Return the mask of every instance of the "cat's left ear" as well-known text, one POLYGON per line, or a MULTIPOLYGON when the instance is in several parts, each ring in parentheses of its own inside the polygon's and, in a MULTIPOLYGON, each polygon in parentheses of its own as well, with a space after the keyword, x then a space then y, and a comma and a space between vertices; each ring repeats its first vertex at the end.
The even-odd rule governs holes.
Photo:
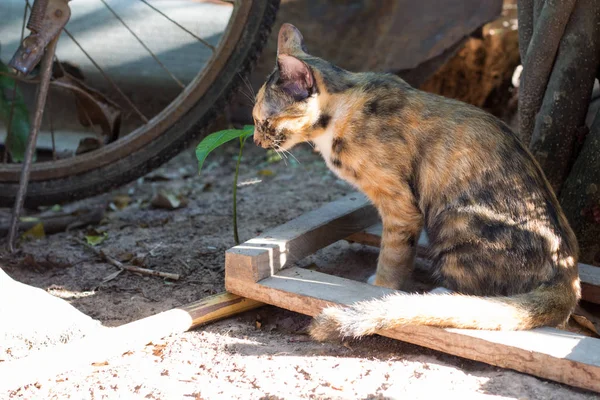
POLYGON ((277 61, 281 83, 281 87, 285 92, 294 97, 296 101, 302 100, 308 97, 312 91, 314 84, 314 78, 309 66, 299 59, 293 56, 287 55, 279 55, 277 61))
POLYGON ((301 52, 307 53, 307 51, 302 34, 300 32, 296 27, 288 23, 284 23, 281 27, 278 36, 278 46, 277 53, 278 55, 289 54, 295 54, 301 52))

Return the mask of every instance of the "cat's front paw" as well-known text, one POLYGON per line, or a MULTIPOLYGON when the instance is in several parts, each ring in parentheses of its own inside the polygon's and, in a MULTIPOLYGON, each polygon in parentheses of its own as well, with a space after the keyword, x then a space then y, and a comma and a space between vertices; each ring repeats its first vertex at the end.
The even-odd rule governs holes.
POLYGON ((376 274, 372 274, 367 280, 367 283, 371 285, 375 285, 376 274))

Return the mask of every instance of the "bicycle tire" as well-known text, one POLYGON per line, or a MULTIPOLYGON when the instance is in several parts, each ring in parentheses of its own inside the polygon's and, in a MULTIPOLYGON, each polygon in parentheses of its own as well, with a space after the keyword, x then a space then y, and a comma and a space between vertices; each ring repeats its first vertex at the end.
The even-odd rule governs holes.
MULTIPOLYGON (((135 180, 163 164, 185 149, 192 141, 207 135, 206 128, 235 92, 243 84, 243 80, 250 74, 271 31, 279 5, 280 0, 258 0, 253 2, 249 9, 246 23, 233 50, 222 68, 199 100, 148 143, 114 162, 90 169, 84 172, 56 179, 30 179, 25 200, 25 206, 30 208, 45 205, 59 204, 93 196, 113 189, 135 180)), ((10 207, 14 202, 19 184, 17 181, 7 182, 0 171, 0 207, 10 207)), ((187 98, 194 94, 190 92, 187 98)))

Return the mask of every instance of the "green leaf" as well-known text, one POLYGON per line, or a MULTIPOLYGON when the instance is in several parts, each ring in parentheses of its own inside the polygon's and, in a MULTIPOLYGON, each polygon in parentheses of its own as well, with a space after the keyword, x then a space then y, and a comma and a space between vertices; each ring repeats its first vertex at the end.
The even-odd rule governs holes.
POLYGON ((266 162, 270 164, 273 163, 279 162, 283 160, 282 156, 274 150, 270 149, 266 151, 266 162))
POLYGON ((95 234, 90 234, 85 236, 86 242, 91 246, 95 246, 103 242, 107 239, 109 233, 105 232, 92 232, 95 234))
POLYGON ((246 125, 242 130, 234 129, 229 129, 216 132, 209 135, 200 142, 196 149, 196 156, 198 160, 198 166, 199 172, 201 171, 203 164, 209 153, 226 143, 237 138, 244 141, 254 133, 254 126, 250 125, 246 125))
POLYGON ((254 125, 246 125, 243 127, 243 131, 246 132, 246 135, 249 136, 253 134, 254 132, 254 125))
MULTIPOLYGON (((16 83, 14 79, 4 75, 0 75, 0 118, 8 128, 10 124, 10 137, 5 138, 5 143, 8 142, 8 149, 11 155, 12 160, 18 162, 23 161, 28 137, 30 130, 30 123, 28 110, 21 92, 18 88, 13 99, 6 96, 12 96, 16 83), (11 108, 13 109, 12 116, 12 122, 8 123, 11 115, 11 108)), ((10 72, 9 68, 0 61, 0 71, 7 73, 10 72)))

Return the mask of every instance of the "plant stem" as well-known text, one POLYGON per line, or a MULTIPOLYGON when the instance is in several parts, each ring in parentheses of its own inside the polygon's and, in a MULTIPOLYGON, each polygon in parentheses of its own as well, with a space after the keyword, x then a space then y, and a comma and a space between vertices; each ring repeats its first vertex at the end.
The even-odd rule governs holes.
POLYGON ((237 223, 237 184, 238 180, 239 168, 242 156, 242 152, 245 142, 246 138, 240 137, 240 147, 236 165, 234 180, 233 187, 233 218, 234 240, 236 245, 240 245, 239 239, 237 223))

